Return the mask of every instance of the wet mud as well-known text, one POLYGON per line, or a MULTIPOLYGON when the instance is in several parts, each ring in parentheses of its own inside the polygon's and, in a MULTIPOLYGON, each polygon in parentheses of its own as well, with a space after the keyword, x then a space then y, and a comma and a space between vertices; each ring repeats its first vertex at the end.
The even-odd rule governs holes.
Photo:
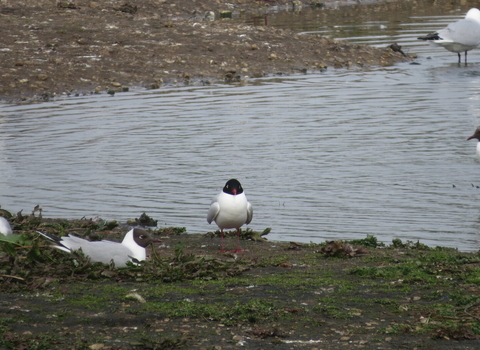
MULTIPOLYGON (((142 0, 133 2, 101 0, 68 2, 40 0, 19 2, 8 1, 0 3, 0 32, 2 36, 0 51, 0 100, 13 102, 24 100, 47 99, 58 96, 108 92, 112 94, 136 87, 154 89, 167 85, 209 84, 219 82, 235 82, 273 74, 290 74, 312 72, 338 68, 362 69, 371 66, 386 66, 410 59, 397 50, 338 42, 320 35, 300 35, 291 30, 274 28, 268 25, 267 17, 268 11, 277 10, 291 11, 308 8, 314 11, 323 11, 323 7, 335 2, 234 0, 227 3, 214 0, 142 0)), ((397 2, 378 2, 378 11, 390 10, 397 2)), ((349 1, 339 2, 348 7, 349 1)))
MULTIPOLYGON (((351 242, 336 241, 323 244, 302 244, 291 242, 270 242, 267 228, 264 232, 243 231, 240 253, 220 252, 219 231, 205 234, 188 234, 184 228, 151 229, 151 234, 163 242, 150 248, 148 260, 121 270, 110 264, 93 263, 80 253, 70 254, 51 248, 34 230, 39 229, 58 235, 72 233, 92 239, 120 240, 129 227, 96 219, 67 220, 43 218, 38 210, 29 215, 9 217, 16 234, 0 239, 0 349, 341 349, 477 349, 480 345, 479 254, 463 253, 447 248, 431 248, 417 242, 395 240, 387 247, 371 236, 351 242)), ((226 249, 236 247, 236 233, 232 230, 226 237, 226 249)))

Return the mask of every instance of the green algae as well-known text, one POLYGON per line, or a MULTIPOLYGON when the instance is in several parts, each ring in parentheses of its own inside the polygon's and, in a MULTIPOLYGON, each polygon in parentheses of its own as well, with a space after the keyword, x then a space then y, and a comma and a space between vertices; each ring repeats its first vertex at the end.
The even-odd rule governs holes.
MULTIPOLYGON (((27 228, 22 231, 22 249, 0 252, 1 287, 0 292, 0 346, 9 349, 21 347, 38 348, 64 348, 68 344, 76 348, 87 348, 95 343, 121 349, 140 348, 196 348, 200 343, 205 349, 222 343, 222 348, 236 347, 242 341, 252 349, 272 348, 289 344, 286 340, 305 341, 321 338, 332 349, 343 346, 392 349, 421 346, 447 349, 475 347, 480 339, 480 286, 480 257, 476 254, 459 252, 453 249, 431 248, 419 244, 396 242, 390 246, 378 244, 374 236, 348 243, 363 247, 367 252, 360 255, 330 257, 320 253, 322 244, 307 244, 273 243, 263 240, 243 240, 244 252, 235 254, 218 252, 219 240, 216 236, 182 234, 182 230, 171 229, 163 232, 162 239, 167 245, 153 250, 148 261, 122 269, 99 263, 94 264, 81 254, 73 255, 40 247, 42 242, 27 228), (451 344, 451 338, 460 343, 451 344)), ((85 233, 90 225, 78 229, 78 224, 66 222, 51 227, 85 233)))

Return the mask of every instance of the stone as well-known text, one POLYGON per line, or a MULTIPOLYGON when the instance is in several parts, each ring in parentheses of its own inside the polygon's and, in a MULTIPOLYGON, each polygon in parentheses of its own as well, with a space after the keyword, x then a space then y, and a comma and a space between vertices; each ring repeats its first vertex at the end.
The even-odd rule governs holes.
POLYGON ((41 81, 46 81, 48 79, 48 75, 42 73, 37 75, 37 79, 41 81))
POLYGON ((89 349, 94 350, 99 350, 104 348, 105 346, 104 344, 100 343, 95 343, 97 344, 93 344, 89 346, 89 349))

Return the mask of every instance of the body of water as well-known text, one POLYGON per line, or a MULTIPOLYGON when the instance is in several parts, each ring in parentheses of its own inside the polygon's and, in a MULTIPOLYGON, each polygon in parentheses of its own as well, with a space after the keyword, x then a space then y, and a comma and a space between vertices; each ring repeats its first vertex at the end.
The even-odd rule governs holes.
MULTIPOLYGON (((254 209, 254 217, 250 227, 256 231, 272 226, 270 240, 290 240, 303 242, 363 238, 370 234, 387 243, 396 238, 472 251, 480 248, 480 165, 475 154, 475 141, 466 141, 480 122, 480 55, 478 51, 469 52, 469 66, 457 65, 457 55, 416 40, 417 36, 430 32, 464 16, 466 10, 459 8, 446 15, 411 13, 400 22, 396 13, 394 19, 370 18, 360 23, 319 24, 305 20, 298 30, 306 34, 318 32, 337 38, 379 46, 399 42, 406 52, 417 52, 416 64, 404 63, 390 67, 365 70, 328 70, 324 73, 257 79, 245 84, 173 88, 73 98, 38 104, 0 106, 0 203, 3 209, 28 213, 39 203, 45 216, 70 218, 95 217, 123 222, 145 212, 159 222, 159 226, 185 226, 190 233, 203 233, 217 229, 205 221, 210 201, 230 178, 239 178, 254 209)), ((271 25, 280 25, 279 14, 271 17, 271 25)))

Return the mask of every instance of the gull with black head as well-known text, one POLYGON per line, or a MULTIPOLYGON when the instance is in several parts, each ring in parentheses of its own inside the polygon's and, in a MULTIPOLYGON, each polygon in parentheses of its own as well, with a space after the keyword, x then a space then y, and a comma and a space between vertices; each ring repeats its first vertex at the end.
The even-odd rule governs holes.
POLYGON ((207 215, 207 221, 210 225, 214 220, 221 232, 221 251, 225 251, 224 246, 224 229, 236 229, 237 233, 237 248, 233 252, 241 252, 239 240, 240 238, 240 229, 244 224, 248 224, 251 222, 253 215, 253 210, 252 206, 248 201, 241 185, 237 179, 229 179, 226 183, 222 191, 213 198, 207 215))
POLYGON ((113 261, 116 267, 120 268, 127 267, 126 263, 135 259, 139 261, 146 260, 146 248, 149 244, 162 241, 153 239, 146 231, 138 228, 135 228, 126 233, 122 243, 105 240, 99 241, 89 241, 71 234, 67 236, 59 237, 37 230, 37 232, 54 243, 51 247, 70 253, 73 251, 81 249, 85 256, 90 257, 90 261, 95 262, 109 263, 113 261))
POLYGON ((467 140, 476 139, 478 140, 476 148, 476 153, 477 157, 479 160, 480 162, 480 126, 478 127, 477 127, 473 135, 467 138, 467 140))

